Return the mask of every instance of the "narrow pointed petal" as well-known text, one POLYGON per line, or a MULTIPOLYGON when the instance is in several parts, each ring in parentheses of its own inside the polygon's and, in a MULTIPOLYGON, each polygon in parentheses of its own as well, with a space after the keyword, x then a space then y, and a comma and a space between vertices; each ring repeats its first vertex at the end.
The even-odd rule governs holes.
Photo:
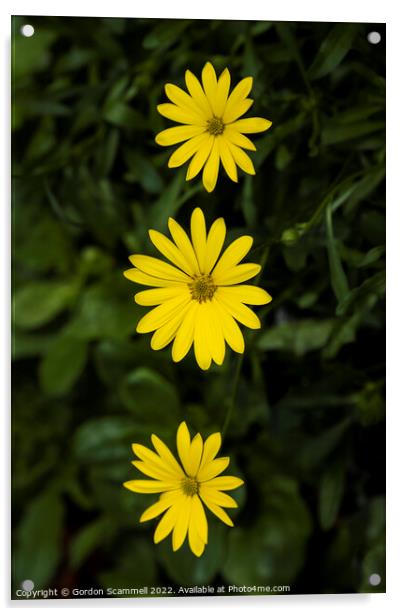
POLYGON ((225 138, 221 135, 218 139, 219 153, 220 159, 225 170, 229 178, 234 182, 238 182, 238 178, 237 169, 233 156, 225 138))
POLYGON ((205 218, 201 208, 194 208, 191 218, 191 236, 192 244, 194 248, 198 263, 200 272, 203 274, 206 255, 206 246, 207 240, 205 218))
POLYGON ((165 146, 169 146, 177 144, 192 138, 205 132, 205 128, 201 126, 189 125, 185 125, 183 126, 177 126, 166 129, 162 131, 156 135, 155 140, 158 145, 165 146))
POLYGON ((217 118, 221 118, 225 109, 228 98, 229 91, 230 87, 230 75, 229 71, 226 67, 221 74, 218 81, 217 86, 216 93, 215 110, 217 118))
POLYGON ((228 141, 229 147, 233 157, 237 165, 246 173, 250 175, 255 175, 255 171, 253 163, 249 156, 239 147, 228 141))
POLYGON ((232 316, 225 307, 220 304, 214 297, 213 300, 216 309, 220 315, 220 321, 224 338, 233 351, 239 353, 243 353, 245 348, 244 337, 238 325, 232 316))
POLYGON ((253 99, 247 98, 240 101, 235 105, 230 106, 229 111, 225 110, 223 117, 223 122, 227 125, 235 121, 247 112, 254 102, 253 99))
POLYGON ((203 88, 209 103, 210 104, 215 115, 216 115, 216 100, 217 84, 217 80, 215 70, 211 63, 207 62, 204 67, 202 71, 202 80, 203 88))
POLYGON ((208 132, 204 132, 189 140, 176 149, 170 157, 168 161, 168 168, 175 168, 180 166, 186 163, 192 156, 206 145, 210 136, 208 132))
POLYGON ((220 276, 230 269, 234 268, 248 253, 253 243, 253 238, 250 236, 241 236, 232 242, 224 252, 218 261, 213 271, 214 278, 217 282, 220 276))
POLYGON ((178 453, 182 464, 185 471, 187 475, 189 474, 190 464, 190 434, 187 426, 184 420, 180 425, 177 432, 176 443, 178 453))
POLYGON ((202 144, 191 160, 187 171, 186 178, 187 182, 197 176, 205 164, 211 152, 214 142, 214 136, 208 133, 208 137, 206 141, 202 144))
POLYGON ((215 138, 212 147, 209 157, 204 167, 203 174, 203 183, 205 188, 208 192, 212 192, 216 185, 218 177, 220 160, 219 153, 218 139, 215 138))
POLYGON ((191 96, 201 110, 206 119, 208 119, 213 115, 212 108, 199 81, 191 71, 187 69, 185 76, 186 85, 191 96))
POLYGON ((158 112, 165 117, 171 120, 182 124, 186 124, 206 127, 206 121, 199 112, 198 114, 192 110, 184 109, 173 104, 168 103, 164 103, 157 106, 158 112))
POLYGON ((208 234, 206 248, 206 254, 204 268, 205 266, 205 273, 210 273, 214 266, 221 252, 226 236, 226 226, 223 218, 219 218, 212 224, 208 234))
POLYGON ((195 302, 192 302, 177 331, 172 349, 172 357, 174 362, 179 362, 186 356, 192 345, 194 340, 195 314, 199 305, 195 302))
POLYGON ((263 118, 255 117, 251 118, 241 119, 231 124, 232 128, 239 131, 241 133, 256 133, 263 132, 269 129, 272 124, 272 122, 263 118))

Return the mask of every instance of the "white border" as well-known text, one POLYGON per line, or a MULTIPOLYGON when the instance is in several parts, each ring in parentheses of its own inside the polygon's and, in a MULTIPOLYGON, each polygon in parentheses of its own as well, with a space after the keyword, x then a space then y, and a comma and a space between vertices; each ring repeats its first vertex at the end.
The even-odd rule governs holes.
POLYGON ((401 529, 402 516, 400 439, 402 423, 402 408, 399 384, 401 377, 401 270, 402 260, 400 235, 402 231, 401 175, 402 101, 400 62, 402 56, 401 11, 394 0, 369 1, 337 0, 333 2, 318 0, 282 0, 276 3, 265 0, 237 4, 214 0, 203 0, 197 3, 173 0, 139 2, 115 0, 109 5, 96 6, 88 0, 73 0, 57 3, 40 0, 33 2, 20 1, 6 2, 2 4, 1 20, 4 74, 1 118, 3 163, 0 168, 4 198, 1 210, 2 286, 1 305, 3 334, 0 372, 3 382, 1 390, 4 394, 2 436, 3 475, 1 485, 3 491, 2 508, 3 533, 1 543, 0 594, 4 608, 20 611, 26 608, 35 609, 70 610, 79 613, 90 610, 122 608, 148 612, 154 610, 171 612, 184 609, 197 611, 230 609, 234 614, 250 609, 258 613, 273 612, 302 615, 336 613, 377 615, 380 610, 388 612, 401 603, 398 593, 400 585, 401 529), (10 87, 10 14, 33 15, 157 17, 211 18, 304 21, 326 21, 387 22, 387 137, 388 141, 387 200, 387 407, 388 414, 387 439, 387 595, 325 595, 201 598, 172 599, 94 600, 9 602, 9 506, 3 503, 9 503, 9 403, 9 339, 9 307, 10 277, 9 273, 10 181, 9 147, 10 143, 9 101, 10 87))

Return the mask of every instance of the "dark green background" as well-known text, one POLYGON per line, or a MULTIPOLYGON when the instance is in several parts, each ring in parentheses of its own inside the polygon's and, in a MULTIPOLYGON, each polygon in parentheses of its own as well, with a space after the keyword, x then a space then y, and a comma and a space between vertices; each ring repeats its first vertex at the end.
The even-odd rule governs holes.
POLYGON ((28 578, 39 587, 140 586, 144 584, 237 584, 291 585, 291 593, 384 591, 384 330, 385 242, 384 163, 385 33, 383 25, 38 17, 14 17, 13 22, 13 415, 13 588, 28 578), (256 309, 263 322, 262 330, 247 333, 244 361, 228 350, 224 365, 201 374, 192 355, 174 366, 169 351, 152 352, 149 335, 135 335, 136 320, 145 312, 132 301, 137 287, 122 277, 131 253, 154 254, 146 233, 150 227, 166 231, 167 216, 174 216, 187 228, 194 205, 204 209, 208 223, 223 214, 232 238, 247 232, 256 238, 249 260, 266 261, 260 283, 275 298, 269 306, 256 309), (173 555, 169 539, 156 547, 151 540, 155 522, 140 525, 137 518, 155 497, 130 493, 120 485, 137 474, 130 463, 132 441, 148 444, 153 431, 173 445, 175 430, 182 419, 205 436, 223 426, 226 410, 236 400, 222 455, 231 455, 231 472, 245 478, 245 486, 234 494, 240 504, 233 530, 210 520, 210 542, 202 559, 191 555, 187 547, 173 555), (157 114, 156 105, 165 101, 163 86, 168 81, 182 86, 187 67, 198 75, 208 59, 219 70, 229 66, 233 85, 248 74, 254 77, 252 114, 272 119, 272 129, 256 137, 255 178, 242 175, 237 186, 221 174, 215 192, 207 194, 198 178, 189 184, 184 181, 185 169, 169 170, 166 162, 172 150, 156 146, 154 134, 172 124, 157 114), (380 45, 370 45, 365 37, 373 29, 383 33, 380 45), (23 23, 32 23, 37 31, 31 39, 19 34, 23 23), (372 572, 381 574, 382 584, 372 589, 367 579, 372 572))

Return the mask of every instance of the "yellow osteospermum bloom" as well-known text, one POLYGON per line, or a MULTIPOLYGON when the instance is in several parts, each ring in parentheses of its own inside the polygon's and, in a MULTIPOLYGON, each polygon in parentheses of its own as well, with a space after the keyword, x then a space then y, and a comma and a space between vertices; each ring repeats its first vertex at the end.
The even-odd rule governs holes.
POLYGON ((244 353, 244 339, 236 320, 253 330, 261 327, 260 321, 256 315, 246 304, 262 305, 270 302, 272 298, 266 291, 256 286, 239 284, 257 275, 262 267, 258 264, 250 263, 239 264, 252 247, 253 239, 249 236, 242 236, 231 243, 219 258, 226 235, 225 223, 222 217, 214 221, 207 235, 204 215, 200 208, 195 208, 191 218, 191 240, 181 226, 174 219, 169 218, 168 225, 173 241, 158 231, 149 230, 150 239, 155 246, 173 265, 151 256, 139 255, 129 256, 134 267, 123 273, 131 281, 156 288, 137 293, 134 300, 142 306, 156 306, 141 319, 137 326, 137 333, 154 332, 151 342, 152 349, 160 350, 173 341, 172 358, 176 363, 184 358, 194 343, 195 358, 201 369, 208 370, 212 361, 221 366, 225 355, 225 341, 237 353, 244 353))
POLYGON ((190 548, 197 557, 201 556, 208 541, 208 524, 203 504, 216 516, 230 527, 234 524, 223 508, 237 508, 237 502, 223 491, 235 489, 243 484, 243 480, 233 476, 219 476, 227 467, 230 461, 229 457, 215 458, 221 446, 221 433, 214 433, 204 441, 199 433, 191 440, 187 424, 183 420, 177 431, 177 449, 181 465, 168 448, 156 435, 152 434, 151 439, 156 452, 140 444, 133 444, 132 449, 139 460, 133 461, 133 465, 152 480, 135 480, 127 481, 122 485, 132 491, 139 493, 161 493, 159 500, 144 511, 139 522, 144 522, 164 514, 157 526, 154 535, 154 542, 158 543, 164 539, 172 532, 172 547, 175 552, 184 544, 187 534, 190 548))
POLYGON ((230 94, 230 74, 227 68, 223 71, 218 80, 213 65, 208 61, 202 71, 202 86, 192 72, 187 70, 185 74, 186 85, 189 93, 172 84, 166 84, 165 91, 171 102, 158 105, 159 113, 169 119, 184 125, 170 128, 159 133, 156 137, 156 142, 162 146, 169 146, 184 142, 171 156, 167 165, 172 168, 181 166, 191 158, 187 173, 186 180, 191 180, 203 169, 203 183, 208 193, 213 191, 217 181, 220 161, 231 181, 238 182, 237 166, 248 174, 255 175, 253 163, 244 150, 257 150, 251 140, 246 137, 244 133, 257 133, 265 131, 271 126, 272 122, 258 117, 239 119, 249 109, 253 102, 248 96, 252 87, 252 77, 247 77, 240 81, 230 94))

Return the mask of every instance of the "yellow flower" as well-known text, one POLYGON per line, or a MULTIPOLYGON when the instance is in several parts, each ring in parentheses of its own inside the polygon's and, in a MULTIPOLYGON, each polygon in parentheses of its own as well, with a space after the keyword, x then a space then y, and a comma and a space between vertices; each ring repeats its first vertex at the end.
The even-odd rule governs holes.
POLYGON ((184 544, 187 534, 190 548, 197 557, 201 556, 208 541, 208 525, 203 503, 212 513, 229 526, 233 526, 233 522, 223 508, 237 508, 237 502, 224 491, 235 489, 243 484, 243 480, 233 476, 219 476, 227 467, 230 461, 229 457, 215 458, 221 446, 221 434, 217 432, 209 436, 204 443, 200 433, 191 440, 187 424, 183 420, 177 431, 177 449, 181 465, 168 448, 156 435, 152 434, 151 439, 156 452, 140 444, 133 444, 132 449, 139 460, 133 461, 133 465, 152 480, 136 480, 126 481, 123 485, 131 491, 141 493, 161 493, 159 500, 146 509, 140 519, 140 523, 150 520, 164 513, 154 532, 154 542, 158 543, 164 539, 172 532, 172 547, 175 552, 184 544))
POLYGON ((168 225, 173 241, 158 231, 149 230, 150 239, 155 246, 173 265, 154 257, 143 255, 131 255, 130 260, 134 267, 123 273, 131 281, 156 288, 136 293, 134 300, 142 306, 156 306, 141 319, 137 326, 137 333, 154 332, 151 341, 152 350, 160 350, 173 341, 172 352, 173 361, 178 362, 184 358, 194 343, 195 358, 201 369, 208 370, 212 361, 221 366, 225 355, 225 340, 235 352, 244 353, 244 341, 242 333, 236 321, 252 329, 260 329, 260 321, 256 315, 246 304, 259 305, 269 303, 272 298, 266 291, 256 286, 239 284, 255 276, 261 269, 260 264, 248 263, 239 264, 252 247, 253 239, 249 236, 241 236, 230 244, 219 258, 226 235, 225 221, 221 217, 213 223, 207 236, 204 216, 200 208, 195 208, 191 218, 191 240, 181 226, 174 219, 169 218, 168 225))
POLYGON ((189 93, 172 84, 166 84, 165 92, 171 102, 158 105, 158 112, 167 118, 184 125, 167 129, 156 135, 156 142, 162 146, 169 146, 184 142, 171 156, 167 165, 172 168, 179 167, 191 159, 187 172, 186 180, 191 180, 203 169, 203 183, 208 193, 213 191, 217 181, 220 161, 231 181, 238 182, 237 166, 248 174, 255 175, 253 163, 244 150, 257 150, 251 140, 246 137, 244 133, 257 133, 265 131, 271 126, 272 122, 258 117, 239 119, 249 109, 253 102, 248 96, 252 87, 252 77, 247 77, 241 80, 229 95, 230 85, 230 73, 226 67, 218 79, 211 63, 207 62, 202 71, 202 86, 192 72, 187 70, 185 74, 186 85, 189 93))

